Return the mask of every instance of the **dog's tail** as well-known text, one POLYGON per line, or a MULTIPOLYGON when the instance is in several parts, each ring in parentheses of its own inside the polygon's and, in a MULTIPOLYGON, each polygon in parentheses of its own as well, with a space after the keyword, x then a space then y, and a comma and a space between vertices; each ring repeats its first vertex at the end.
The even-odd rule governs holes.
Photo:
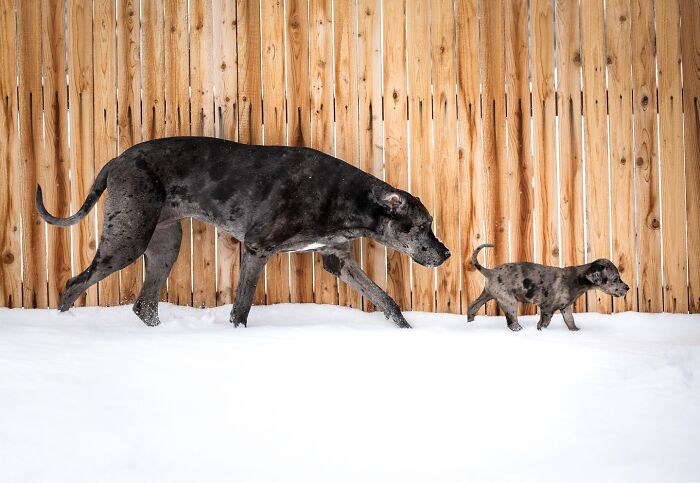
POLYGON ((487 269, 480 264, 477 257, 479 252, 484 248, 495 248, 496 245, 492 244, 482 244, 477 247, 473 252, 471 258, 471 260, 473 264, 479 271, 483 273, 487 269))
POLYGON ((82 206, 76 214, 66 218, 61 218, 51 215, 46 209, 43 202, 42 188, 38 184, 35 197, 36 207, 39 214, 48 224, 65 227, 73 225, 79 222, 90 211, 107 187, 107 179, 110 163, 107 163, 98 174, 82 206))

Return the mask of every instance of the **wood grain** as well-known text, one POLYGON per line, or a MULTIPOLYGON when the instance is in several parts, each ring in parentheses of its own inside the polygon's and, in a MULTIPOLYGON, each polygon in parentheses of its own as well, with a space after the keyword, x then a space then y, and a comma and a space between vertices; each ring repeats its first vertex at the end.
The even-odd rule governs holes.
MULTIPOLYGON (((70 216, 70 191, 69 168, 70 159, 68 141, 68 88, 66 80, 66 30, 64 10, 64 2, 60 0, 43 0, 42 5, 42 65, 44 96, 44 152, 46 184, 43 188, 45 206, 50 212, 60 217, 70 216)), ((70 229, 48 225, 47 229, 48 297, 48 305, 53 308, 58 307, 65 284, 71 276, 71 252, 70 229)))
MULTIPOLYGON (((358 25, 359 120, 360 130, 360 167, 365 171, 384 180, 383 156, 384 142, 383 136, 382 83, 382 44, 381 40, 382 24, 382 9, 381 0, 359 0, 358 25)), ((362 243, 362 267, 371 279, 385 290, 387 285, 386 268, 386 249, 372 238, 363 238, 362 243)), ((364 301, 365 309, 369 311, 374 310, 373 304, 365 299, 364 301)))
POLYGON ((17 91, 16 48, 19 40, 14 0, 0 0, 0 65, 4 66, 0 71, 0 167, 0 307, 23 307, 21 269, 21 241, 20 218, 22 211, 21 199, 15 190, 21 185, 23 164, 20 157, 17 91))
MULTIPOLYGON (((117 0, 117 73, 118 95, 118 125, 119 131, 118 150, 120 154, 130 147, 142 141, 140 94, 141 89, 140 54, 140 26, 139 15, 140 7, 139 0, 117 0)), ((120 271, 120 304, 128 304, 134 302, 143 282, 143 260, 141 256, 136 262, 120 271)))
MULTIPOLYGON (((432 143, 432 115, 430 25, 431 6, 429 2, 418 0, 407 0, 407 55, 413 66, 408 72, 408 86, 410 137, 411 193, 419 198, 431 214, 435 214, 435 176, 432 143)), ((412 261, 413 284, 412 289, 412 309, 422 311, 434 311, 436 306, 435 269, 427 268, 412 261)))
MULTIPOLYGON (((116 25, 116 15, 115 2, 108 0, 95 0, 93 4, 93 71, 94 93, 93 108, 94 130, 95 173, 99 172, 105 164, 118 155, 117 94, 115 87, 117 83, 116 65, 117 61, 115 29, 116 25)), ((98 283, 98 301, 101 306, 113 306, 119 304, 119 273, 115 272, 98 283)), ((104 194, 99 200, 96 208, 98 233, 102 233, 103 225, 103 209, 106 196, 104 194)))
MULTIPOLYGON (((605 71, 606 61, 603 0, 581 3, 581 30, 583 61, 583 82, 586 171, 588 245, 587 262, 602 258, 610 258, 610 208, 608 200, 609 192, 608 160, 605 71)), ((600 291, 591 291, 588 295, 588 310, 609 313, 612 307, 611 297, 600 291)))
MULTIPOLYGON (((580 17, 578 3, 571 0, 556 0, 555 22, 557 59, 557 92, 559 163, 560 232, 561 240, 561 262, 564 267, 585 264, 584 203, 584 168, 582 150, 582 108, 581 75, 580 17)), ((581 312, 586 311, 586 297, 584 293, 574 304, 574 311, 581 312)))
POLYGON ((663 253, 663 300, 665 312, 683 313, 688 311, 687 272, 687 260, 685 236, 686 226, 686 213, 684 189, 685 177, 683 149, 683 110, 681 90, 680 16, 678 0, 658 0, 656 6, 658 95, 661 180, 662 233, 663 253))
MULTIPOLYGON (((488 186, 485 168, 481 110, 480 79, 480 70, 473 67, 479 64, 480 46, 477 0, 458 0, 456 4, 457 14, 457 60, 458 64, 457 79, 458 125, 458 157, 460 165, 459 178, 459 216, 461 231, 461 277, 462 281, 461 300, 462 313, 466 313, 469 304, 482 292, 484 279, 471 262, 471 253, 477 245, 486 242, 486 193, 488 186)), ((483 314, 486 310, 482 308, 479 313, 483 314)))
POLYGON ((612 241, 612 261, 617 265, 622 279, 631 287, 626 297, 613 299, 615 312, 636 310, 636 277, 634 271, 635 260, 634 219, 634 165, 632 161, 632 97, 630 29, 630 0, 606 0, 606 32, 608 84, 608 105, 610 146, 612 241))
MULTIPOLYGON (((333 128, 334 107, 333 76, 333 39, 332 2, 328 0, 311 0, 309 9, 310 37, 310 51, 311 119, 311 146, 320 151, 333 155, 335 150, 333 128)), ((315 303, 338 304, 337 278, 323 269, 322 257, 316 252, 314 258, 314 299, 315 303)))
MULTIPOLYGON (((189 62, 185 62, 181 53, 189 50, 189 39, 187 31, 187 0, 164 1, 164 48, 165 82, 164 86, 165 106, 165 132, 167 136, 184 135, 190 135, 189 74, 189 62)), ((192 305, 191 238, 191 219, 186 219, 181 221, 183 235, 178 257, 171 271, 168 281, 168 302, 183 305, 192 305)))
POLYGON ((457 153, 457 114, 455 81, 456 77, 455 54, 455 37, 453 1, 437 0, 432 3, 431 28, 432 63, 434 98, 433 100, 436 182, 440 187, 441 195, 435 206, 435 221, 438 237, 453 253, 451 257, 437 269, 437 307, 438 312, 460 313, 460 279, 459 226, 455 221, 459 216, 459 204, 453 201, 459 197, 459 167, 457 153))
MULTIPOLYGON (((358 80, 357 21, 358 10, 356 2, 334 2, 334 60, 335 100, 336 156, 355 166, 359 166, 358 97, 358 80)), ((362 297, 357 291, 338 280, 339 304, 356 308, 362 307, 362 297)), ((361 245, 359 240, 353 243, 353 252, 356 260, 361 260, 361 245)))
POLYGON ((22 224, 22 245, 23 289, 22 306, 26 308, 44 308, 48 306, 48 293, 47 289, 45 224, 34 207, 34 195, 37 183, 46 186, 43 156, 41 62, 41 17, 40 2, 18 2, 17 6, 19 49, 19 128, 21 175, 20 191, 22 224))
POLYGON ((688 281, 688 288, 689 312, 694 313, 700 313, 700 28, 700 0, 680 0, 681 22, 681 44, 683 68, 684 131, 687 223, 688 281))
MULTIPOLYGON (((384 134, 384 157, 386 181, 393 186, 408 191, 407 140, 406 124, 407 120, 406 81, 407 71, 405 53, 405 0, 390 0, 383 3, 383 68, 384 134)), ((410 285, 405 283, 410 278, 410 266, 408 257, 393 249, 387 247, 387 292, 404 311, 411 307, 410 285)))

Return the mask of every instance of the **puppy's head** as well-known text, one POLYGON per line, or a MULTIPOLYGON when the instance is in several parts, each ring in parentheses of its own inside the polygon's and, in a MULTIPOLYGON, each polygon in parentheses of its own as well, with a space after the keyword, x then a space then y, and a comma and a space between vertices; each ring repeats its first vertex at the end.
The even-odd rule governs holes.
POLYGON ((591 263, 589 267, 584 274, 584 278, 592 285, 609 295, 620 297, 625 295, 629 289, 629 286, 621 280, 617 267, 609 259, 598 259, 591 263))
POLYGON ((426 208, 419 199, 401 190, 394 189, 389 186, 376 186, 371 193, 372 202, 378 207, 379 217, 375 232, 376 238, 385 245, 407 254, 418 263, 424 266, 433 267, 441 265, 452 253, 437 239, 432 230, 431 225, 433 220, 426 208))

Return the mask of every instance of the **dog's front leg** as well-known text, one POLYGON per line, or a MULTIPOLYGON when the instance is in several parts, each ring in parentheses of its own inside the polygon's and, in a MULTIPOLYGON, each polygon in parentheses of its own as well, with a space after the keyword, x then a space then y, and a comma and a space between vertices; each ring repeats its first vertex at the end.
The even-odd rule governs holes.
POLYGON ((403 316, 399 307, 393 299, 373 281, 369 277, 357 264, 353 257, 348 244, 347 245, 347 250, 339 250, 332 253, 323 253, 323 261, 324 269, 337 276, 343 281, 355 289, 383 311, 386 317, 390 319, 397 325, 402 328, 412 328, 403 316))
POLYGON ((230 321, 236 328, 240 325, 247 326, 247 319, 252 303, 253 298, 260 275, 270 255, 262 255, 251 251, 247 248, 244 248, 241 261, 240 277, 235 299, 230 317, 230 321))
POLYGON ((580 329, 576 325, 574 321, 572 310, 572 304, 568 305, 568 306, 561 310, 562 316, 563 314, 564 321, 567 327, 571 331, 577 331, 580 329))

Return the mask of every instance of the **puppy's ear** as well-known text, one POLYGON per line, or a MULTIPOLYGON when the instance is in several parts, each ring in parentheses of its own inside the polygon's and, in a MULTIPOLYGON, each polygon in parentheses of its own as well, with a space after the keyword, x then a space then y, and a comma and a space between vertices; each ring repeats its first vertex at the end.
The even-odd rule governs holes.
POLYGON ((385 211, 388 215, 396 215, 403 214, 405 211, 407 202, 404 194, 400 192, 393 190, 382 189, 381 187, 378 187, 373 190, 372 194, 374 199, 385 211))
POLYGON ((603 266, 597 261, 593 262, 585 273, 584 277, 593 285, 599 285, 602 281, 602 276, 603 266))

